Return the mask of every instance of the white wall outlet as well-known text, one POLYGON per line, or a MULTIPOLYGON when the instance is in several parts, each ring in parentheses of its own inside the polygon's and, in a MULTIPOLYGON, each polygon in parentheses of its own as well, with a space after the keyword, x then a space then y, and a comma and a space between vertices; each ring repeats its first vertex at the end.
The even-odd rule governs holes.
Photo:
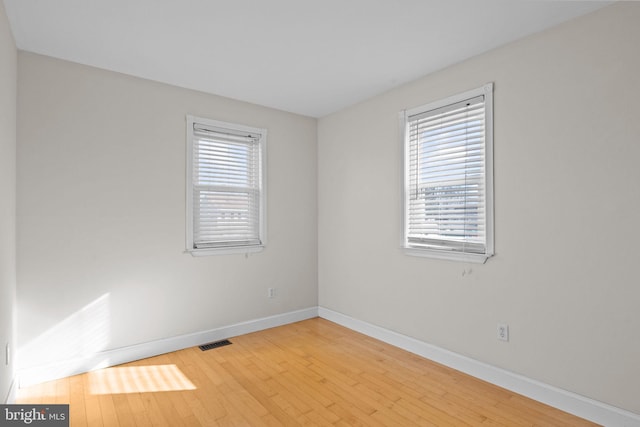
POLYGON ((498 323, 497 328, 497 339, 503 341, 509 341, 509 328, 507 324, 502 323, 498 323))
POLYGON ((268 292, 267 294, 268 298, 274 298, 276 295, 276 288, 268 288, 268 292))

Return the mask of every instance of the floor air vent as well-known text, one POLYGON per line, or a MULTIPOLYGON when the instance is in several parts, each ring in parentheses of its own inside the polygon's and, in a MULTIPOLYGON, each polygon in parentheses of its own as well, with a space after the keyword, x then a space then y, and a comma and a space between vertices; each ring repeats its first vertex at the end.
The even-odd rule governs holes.
POLYGON ((232 344, 229 340, 225 339, 220 341, 210 343, 198 346, 202 351, 204 351, 224 346, 232 344))

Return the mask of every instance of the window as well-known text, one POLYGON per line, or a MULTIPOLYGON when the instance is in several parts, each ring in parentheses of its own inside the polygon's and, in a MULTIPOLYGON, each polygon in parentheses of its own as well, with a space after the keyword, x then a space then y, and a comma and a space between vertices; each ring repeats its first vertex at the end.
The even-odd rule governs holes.
POLYGON ((251 252, 261 250, 265 244, 265 192, 264 188, 265 176, 266 130, 189 116, 187 116, 187 250, 194 255, 204 255, 218 253, 251 252))
POLYGON ((493 84, 489 83, 480 88, 401 113, 403 124, 405 155, 404 208, 404 238, 403 245, 408 254, 463 261, 484 262, 493 254, 492 98, 493 84))

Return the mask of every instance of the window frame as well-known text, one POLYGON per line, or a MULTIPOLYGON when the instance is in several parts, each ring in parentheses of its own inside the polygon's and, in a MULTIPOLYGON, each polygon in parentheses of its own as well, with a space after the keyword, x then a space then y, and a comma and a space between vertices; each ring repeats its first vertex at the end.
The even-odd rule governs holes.
POLYGON ((186 251, 194 256, 201 256, 258 252, 264 250, 267 243, 267 217, 266 170, 267 162, 266 158, 267 152, 267 129, 188 115, 186 119, 186 238, 186 251), (195 247, 194 210, 194 184, 193 180, 194 166, 194 143, 196 138, 193 125, 198 125, 222 132, 227 131, 232 134, 245 133, 259 135, 258 141, 259 147, 259 202, 258 237, 259 243, 236 245, 231 244, 214 247, 207 247, 199 248, 195 247))
POLYGON ((493 83, 487 83, 481 87, 454 95, 449 97, 400 112, 399 116, 402 145, 403 149, 402 212, 402 248, 407 255, 466 262, 479 263, 485 263, 487 259, 494 255, 494 220, 493 169, 493 83), (409 210, 410 150, 411 146, 409 132, 410 117, 425 113, 475 98, 484 95, 484 115, 485 119, 484 128, 484 184, 485 196, 484 200, 485 222, 485 230, 484 253, 466 252, 454 249, 447 250, 416 246, 409 243, 409 210))

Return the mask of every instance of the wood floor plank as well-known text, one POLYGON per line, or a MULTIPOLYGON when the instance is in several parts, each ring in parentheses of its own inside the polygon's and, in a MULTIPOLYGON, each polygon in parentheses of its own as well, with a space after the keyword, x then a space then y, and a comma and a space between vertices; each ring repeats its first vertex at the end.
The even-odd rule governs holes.
POLYGON ((152 425, 146 410, 142 397, 140 393, 129 393, 124 395, 128 401, 129 407, 131 411, 131 418, 135 425, 139 427, 147 425, 152 425))
POLYGON ((87 423, 85 399, 85 394, 83 378, 80 374, 69 378, 69 405, 70 418, 74 420, 74 427, 84 427, 88 425, 87 423))
POLYGON ((63 378, 55 382, 55 396, 52 403, 59 404, 69 404, 70 392, 70 378, 63 378))
MULTIPOLYGON (((91 393, 90 378, 91 373, 89 373, 81 376, 83 381, 83 388, 85 392, 84 399, 85 410, 87 425, 94 427, 94 426, 99 427, 104 426, 102 413, 99 398, 100 397, 91 393)), ((70 402, 70 406, 75 406, 75 402, 70 402)))
MULTIPOLYGON (((325 416, 324 422, 334 422, 338 420, 332 418, 328 412, 324 410, 326 405, 333 404, 333 400, 317 392, 313 379, 305 376, 304 372, 311 372, 306 368, 309 363, 302 363, 297 360, 300 356, 292 356, 287 360, 278 361, 279 372, 269 369, 268 365, 258 368, 253 362, 254 358, 251 348, 245 346, 242 358, 247 366, 238 365, 234 368, 243 374, 249 383, 260 384, 260 378, 274 379, 266 384, 274 384, 267 389, 263 399, 267 400, 269 395, 279 394, 302 414, 307 414, 313 410, 325 416), (246 355, 252 355, 250 360, 246 355)), ((248 384, 244 387, 248 388, 252 386, 248 384)), ((319 376, 314 379, 321 379, 319 376)), ((264 401, 264 405, 269 403, 264 401)))
POLYGON ((595 426, 589 422, 345 328, 323 319, 318 318, 231 338, 232 345, 203 352, 196 347, 130 363, 108 370, 80 375, 22 389, 18 393, 18 403, 70 403, 71 424, 75 427, 164 426, 374 426, 510 426, 522 427, 545 426, 595 426))
MULTIPOLYGON (((102 417, 102 421, 105 426, 114 427, 120 427, 121 425, 118 419, 118 414, 114 403, 114 399, 118 395, 110 395, 104 394, 98 396, 98 400, 102 417)), ((123 413, 122 415, 124 420, 129 415, 131 414, 123 413)))

